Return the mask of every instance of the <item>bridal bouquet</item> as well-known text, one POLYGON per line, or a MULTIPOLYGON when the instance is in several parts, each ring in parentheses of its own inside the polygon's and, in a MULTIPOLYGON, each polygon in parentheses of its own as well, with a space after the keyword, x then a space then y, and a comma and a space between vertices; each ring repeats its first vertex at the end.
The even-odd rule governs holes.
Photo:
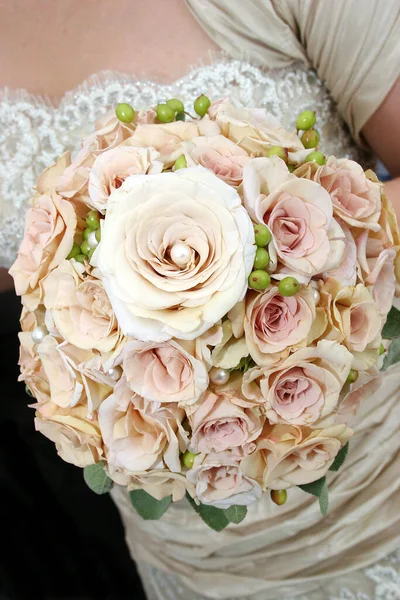
POLYGON ((20 353, 21 378, 34 398, 35 428, 54 442, 61 458, 84 469, 85 482, 97 493, 109 492, 114 482, 127 487, 133 506, 146 519, 160 518, 171 503, 186 497, 202 518, 217 531, 244 518, 249 505, 268 493, 276 504, 283 504, 294 485, 318 497, 324 515, 328 507, 327 472, 343 464, 352 430, 348 424, 362 400, 378 380, 378 365, 385 369, 400 358, 400 318, 392 304, 399 272, 399 235, 394 214, 375 175, 351 160, 324 155, 318 148, 319 138, 313 111, 302 112, 293 131, 287 131, 262 109, 238 109, 225 100, 212 104, 204 94, 195 101, 193 117, 177 98, 139 113, 126 103, 100 120, 72 161, 68 151, 40 176, 26 219, 25 235, 11 273, 22 302, 20 353))

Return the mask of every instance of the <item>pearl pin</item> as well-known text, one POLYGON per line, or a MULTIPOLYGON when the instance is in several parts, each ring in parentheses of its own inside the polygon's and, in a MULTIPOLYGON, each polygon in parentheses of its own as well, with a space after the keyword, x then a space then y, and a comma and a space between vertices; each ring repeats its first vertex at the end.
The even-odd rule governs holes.
POLYGON ((35 327, 31 334, 32 339, 35 344, 39 344, 48 334, 48 330, 43 326, 38 326, 36 327, 35 327))
POLYGON ((192 252, 190 247, 186 244, 182 242, 177 242, 171 249, 170 253, 172 261, 179 267, 186 267, 191 258, 192 252))
POLYGON ((317 289, 313 289, 313 297, 315 304, 318 304, 320 300, 320 294, 318 290, 317 289))
POLYGON ((107 371, 107 376, 114 380, 114 381, 118 381, 120 378, 122 374, 122 369, 120 366, 116 366, 111 368, 107 371))
POLYGON ((95 248, 98 246, 98 242, 96 236, 96 231, 92 231, 89 235, 87 240, 89 245, 91 248, 95 248))
POLYGON ((209 375, 210 379, 211 382, 215 385, 222 385, 228 382, 228 381, 230 377, 230 373, 227 369, 213 367, 210 371, 209 375))

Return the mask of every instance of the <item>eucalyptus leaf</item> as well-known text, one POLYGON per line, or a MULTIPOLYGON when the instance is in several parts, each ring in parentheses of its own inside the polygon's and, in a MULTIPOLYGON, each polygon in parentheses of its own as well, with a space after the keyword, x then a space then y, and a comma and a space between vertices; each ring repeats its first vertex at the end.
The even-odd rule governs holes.
POLYGON ((389 339, 391 340, 395 338, 400 337, 400 312, 397 308, 393 306, 387 315, 387 319, 382 331, 382 337, 385 339, 389 339))
POLYGON ((232 506, 227 509, 225 509, 225 515, 229 521, 235 524, 238 524, 243 521, 247 514, 247 508, 248 507, 244 506, 234 505, 236 506, 232 506))
POLYGON ((328 495, 328 489, 326 481, 326 477, 325 476, 320 479, 314 482, 307 484, 298 486, 302 490, 319 498, 320 509, 323 516, 326 516, 328 509, 329 502, 328 495))
POLYGON ((349 442, 347 442, 341 449, 336 456, 334 461, 329 470, 332 471, 337 472, 343 464, 347 456, 349 448, 349 442))
POLYGON ((112 489, 113 485, 113 481, 109 478, 104 469, 104 462, 100 462, 95 464, 87 466, 83 469, 83 474, 85 482, 92 491, 99 495, 107 493, 112 489))
POLYGON ((393 340, 390 345, 387 353, 385 357, 383 362, 382 371, 386 371, 390 366, 400 361, 400 337, 393 340))
POLYGON ((130 500, 132 505, 140 516, 145 520, 157 520, 161 518, 168 508, 172 501, 172 496, 165 497, 161 500, 156 499, 143 490, 134 490, 129 492, 130 500))
POLYGON ((230 522, 226 515, 226 511, 215 507, 202 504, 197 505, 187 492, 186 496, 188 500, 192 507, 195 511, 210 528, 216 531, 222 531, 230 522))

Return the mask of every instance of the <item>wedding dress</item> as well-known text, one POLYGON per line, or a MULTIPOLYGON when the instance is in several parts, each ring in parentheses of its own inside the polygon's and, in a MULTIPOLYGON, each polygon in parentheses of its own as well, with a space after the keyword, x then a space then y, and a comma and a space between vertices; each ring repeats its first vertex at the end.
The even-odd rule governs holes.
MULTIPOLYGON (((129 504, 128 496, 122 488, 115 487, 112 494, 125 526, 127 544, 139 569, 149 600, 208 599, 266 600, 273 598, 308 600, 394 600, 400 597, 400 477, 398 429, 400 404, 399 380, 400 370, 393 366, 386 374, 380 389, 363 404, 354 424, 356 429, 345 464, 339 473, 329 474, 330 509, 327 517, 321 518, 316 499, 298 489, 290 490, 288 503, 282 507, 273 506, 267 494, 258 504, 251 506, 243 524, 231 525, 220 534, 209 530, 184 500, 172 506, 159 522, 143 521, 129 504)), ((223 59, 196 69, 173 85, 162 85, 112 73, 103 73, 93 77, 77 89, 67 93, 58 106, 24 92, 3 91, 0 98, 0 266, 11 266, 24 228, 23 215, 39 173, 67 149, 76 152, 82 139, 93 127, 95 120, 121 100, 137 107, 153 105, 170 97, 180 97, 188 107, 201 92, 214 99, 229 96, 234 104, 264 107, 281 121, 283 126, 292 127, 299 112, 310 107, 316 110, 323 151, 354 159, 366 166, 372 166, 371 158, 355 146, 326 89, 313 71, 301 66, 267 72, 244 61, 223 59)))

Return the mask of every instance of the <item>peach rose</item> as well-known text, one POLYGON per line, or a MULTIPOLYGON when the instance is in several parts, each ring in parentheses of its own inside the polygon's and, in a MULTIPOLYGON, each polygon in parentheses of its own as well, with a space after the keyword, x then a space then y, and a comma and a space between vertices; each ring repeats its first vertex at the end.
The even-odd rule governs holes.
POLYGON ((50 271, 56 268, 68 255, 73 245, 75 232, 77 225, 77 218, 73 204, 65 200, 55 193, 51 195, 42 195, 35 198, 33 205, 28 211, 26 216, 24 237, 20 246, 17 258, 10 270, 14 282, 17 295, 22 296, 22 303, 31 311, 35 310, 40 302, 41 296, 39 285, 43 277, 50 271))
POLYGON ((313 482, 324 476, 333 462, 338 452, 346 443, 353 433, 346 425, 335 425, 329 428, 314 430, 285 425, 272 425, 267 422, 260 437, 257 442, 257 448, 255 452, 244 459, 241 464, 241 469, 245 475, 259 482, 263 490, 270 489, 284 489, 313 482))
POLYGON ((381 192, 382 184, 367 178, 361 166, 352 160, 344 159, 337 159, 332 156, 328 158, 327 163, 319 168, 313 178, 328 191, 332 200, 334 212, 337 216, 353 227, 363 228, 378 231, 380 227, 378 223, 381 210, 381 192))
POLYGON ((236 456, 229 452, 222 452, 196 456, 194 466, 187 474, 187 479, 196 486, 196 496, 202 504, 211 505, 221 509, 225 509, 233 505, 249 505, 253 503, 261 497, 262 490, 258 483, 242 473, 240 466, 240 462, 236 456))
POLYGON ((130 177, 110 197, 106 216, 103 222, 101 241, 92 258, 92 264, 99 268, 103 283, 123 332, 143 341, 165 341, 173 337, 180 339, 194 339, 211 327, 229 311, 246 293, 248 276, 253 266, 255 251, 253 226, 236 191, 202 166, 156 175, 138 175, 130 177))
POLYGON ((345 345, 352 353, 354 358, 352 368, 359 370, 366 370, 376 362, 381 341, 380 331, 382 326, 381 318, 374 300, 367 288, 362 284, 342 288, 340 282, 334 279, 327 280, 323 289, 322 297, 324 301, 324 295, 329 294, 331 298, 329 306, 325 301, 331 322, 332 329, 327 335, 332 339, 336 339, 345 345))
POLYGON ((173 472, 180 472, 181 468, 179 454, 187 449, 187 434, 181 424, 185 416, 184 410, 172 405, 160 406, 156 403, 149 402, 131 391, 127 385, 126 378, 122 377, 115 387, 113 393, 101 404, 98 412, 100 428, 106 448, 106 452, 108 463, 113 466, 133 473, 155 468, 163 468, 163 464, 173 472))
POLYGON ((312 288, 302 288, 299 293, 291 297, 285 297, 280 294, 277 287, 273 286, 263 293, 248 292, 246 300, 246 314, 244 326, 247 347, 254 361, 259 365, 268 365, 282 358, 282 353, 287 355, 291 347, 308 345, 310 336, 314 339, 323 333, 324 325, 324 319, 321 327, 317 326, 312 334, 311 331, 316 318, 315 302, 312 288))
POLYGON ((37 346, 37 353, 42 363, 43 369, 49 384, 51 399, 54 404, 67 409, 80 405, 84 405, 87 414, 91 414, 112 391, 110 387, 93 380, 82 373, 82 366, 94 356, 90 351, 77 348, 66 342, 59 342, 51 336, 46 336, 42 342, 37 346))
POLYGON ((50 390, 49 383, 40 358, 37 353, 35 344, 32 339, 30 332, 20 332, 18 335, 20 343, 20 352, 19 359, 20 375, 17 381, 24 381, 35 399, 42 403, 50 400, 50 390))
POLYGON ((223 391, 219 390, 212 391, 208 390, 194 413, 189 418, 192 430, 191 446, 200 453, 221 452, 236 447, 241 447, 255 440, 261 432, 262 426, 262 420, 257 409, 245 408, 239 405, 240 402, 228 388, 223 391))
POLYGON ((118 146, 97 156, 90 172, 88 187, 88 191, 90 199, 90 205, 100 212, 104 214, 107 207, 107 202, 110 195, 114 190, 119 188, 128 176, 138 174, 154 174, 161 173, 164 164, 157 160, 159 153, 152 148, 137 148, 133 146, 118 146))
POLYGON ((261 368, 255 367, 246 372, 243 377, 242 391, 245 397, 251 399, 263 399, 265 403, 266 415, 271 423, 285 423, 293 425, 304 425, 316 427, 327 426, 334 420, 340 399, 340 393, 345 383, 352 365, 353 357, 345 347, 333 341, 322 340, 314 347, 302 348, 291 355, 279 364, 261 368))
POLYGON ((187 143, 188 163, 189 166, 198 164, 214 172, 217 176, 228 184, 233 186, 237 186, 242 182, 243 174, 243 167, 249 159, 248 155, 244 150, 222 135, 218 135, 210 137, 196 137, 187 143))
POLYGON ((249 154, 253 156, 264 156, 269 149, 275 146, 282 146, 292 151, 303 150, 304 147, 295 132, 289 132, 283 128, 275 117, 262 108, 254 109, 247 109, 234 107, 225 100, 213 104, 209 109, 208 114, 219 126, 223 135, 245 150, 249 154))
POLYGON ((103 452, 101 435, 97 421, 88 419, 85 407, 79 406, 72 408, 64 409, 53 403, 49 402, 44 405, 36 406, 35 429, 55 443, 58 454, 65 461, 79 467, 84 467, 99 462, 102 458, 103 452))
POLYGON ((52 319, 56 328, 66 341, 79 348, 88 350, 95 349, 105 352, 111 351, 119 342, 122 337, 112 307, 100 280, 90 276, 83 277, 78 269, 79 263, 72 264, 72 261, 65 261, 43 280, 44 302, 45 307, 51 314, 52 319))
POLYGON ((286 268, 281 278, 290 273, 303 275, 306 279, 328 270, 338 267, 341 263, 345 247, 344 234, 340 226, 333 217, 332 202, 327 192, 318 184, 310 180, 298 178, 288 172, 284 173, 281 159, 256 158, 249 161, 244 168, 243 179, 243 191, 246 209, 255 216, 255 220, 268 226, 272 234, 272 242, 269 246, 271 258, 271 267, 277 264, 277 258, 286 268))
POLYGON ((123 369, 129 386, 131 390, 149 400, 160 402, 177 402, 181 406, 188 406, 194 404, 208 387, 208 375, 204 364, 189 354, 177 343, 172 341, 161 343, 150 343, 133 340, 126 344, 123 351, 123 369))

